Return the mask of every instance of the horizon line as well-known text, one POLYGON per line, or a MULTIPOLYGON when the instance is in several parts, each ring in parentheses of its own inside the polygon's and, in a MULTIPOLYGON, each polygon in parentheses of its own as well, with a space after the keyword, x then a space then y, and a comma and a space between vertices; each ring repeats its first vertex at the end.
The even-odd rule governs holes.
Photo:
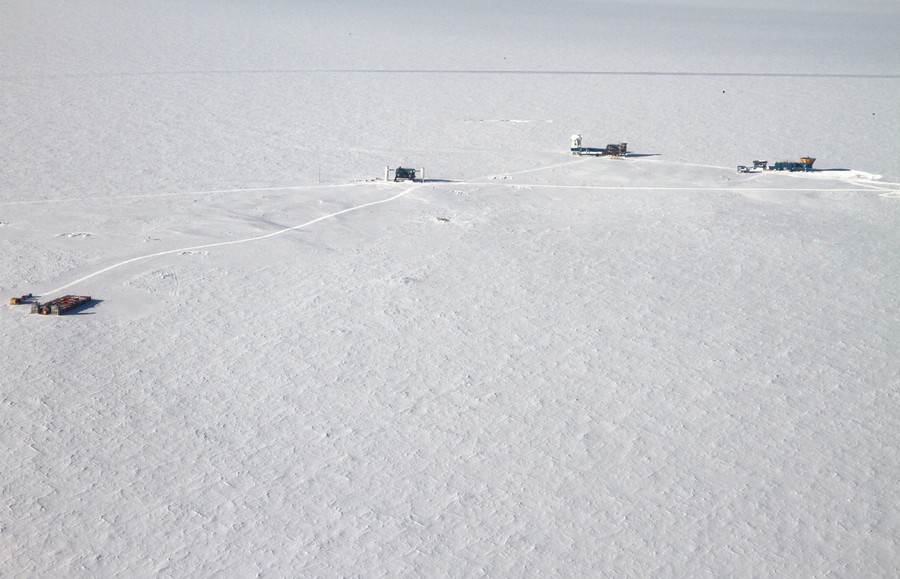
POLYGON ((0 75, 0 80, 36 78, 154 76, 251 74, 424 74, 512 75, 581 76, 666 76, 689 77, 809 78, 900 79, 900 74, 856 73, 815 73, 716 71, 615 71, 589 70, 539 70, 517 69, 390 69, 368 68, 318 68, 314 69, 233 69, 201 70, 141 71, 138 72, 120 71, 70 73, 26 74, 0 75))

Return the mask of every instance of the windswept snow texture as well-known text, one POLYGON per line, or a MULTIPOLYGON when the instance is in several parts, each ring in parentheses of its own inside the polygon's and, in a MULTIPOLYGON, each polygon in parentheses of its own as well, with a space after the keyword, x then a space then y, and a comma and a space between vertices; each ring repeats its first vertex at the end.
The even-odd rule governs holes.
POLYGON ((900 5, 895 1, 721 3, 710 0, 378 2, 0 1, 0 296, 84 294, 95 298, 91 306, 62 317, 29 315, 27 305, 0 307, 0 575, 16 577, 285 576, 900 577, 900 408, 900 111, 900 5), (735 165, 817 156, 815 174, 735 173, 735 165), (572 157, 567 148, 575 131, 593 148, 624 141, 635 154, 622 160, 572 157), (384 166, 426 167, 426 183, 384 183, 384 166))

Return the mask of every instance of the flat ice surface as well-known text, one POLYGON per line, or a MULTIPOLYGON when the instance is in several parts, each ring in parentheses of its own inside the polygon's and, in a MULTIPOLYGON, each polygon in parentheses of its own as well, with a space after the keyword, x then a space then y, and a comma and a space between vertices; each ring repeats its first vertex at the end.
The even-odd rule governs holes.
POLYGON ((12 576, 784 576, 886 577, 899 575, 900 367, 900 111, 900 6, 895 2, 754 3, 754 9, 703 1, 455 3, 453 8, 425 3, 221 2, 0 2, 0 296, 90 294, 95 304, 63 318, 28 315, 28 306, 0 307, 0 497, 0 570, 12 576), (634 155, 620 161, 567 155, 571 133, 582 132, 587 147, 626 141, 634 155), (814 174, 735 173, 734 165, 817 156, 814 174), (384 165, 426 167, 426 183, 384 183, 384 165))

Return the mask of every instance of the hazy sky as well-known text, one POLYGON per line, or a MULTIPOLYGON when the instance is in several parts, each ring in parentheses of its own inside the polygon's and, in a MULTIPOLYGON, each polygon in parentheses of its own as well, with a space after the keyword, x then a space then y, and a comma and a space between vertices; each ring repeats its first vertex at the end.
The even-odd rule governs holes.
POLYGON ((643 71, 748 72, 737 60, 754 59, 753 72, 789 69, 799 72, 900 74, 900 2, 894 0, 802 2, 765 0, 752 4, 706 0, 632 0, 621 2, 599 0, 462 2, 416 2, 407 0, 332 2, 283 0, 261 4, 250 0, 176 2, 171 0, 120 3, 109 0, 88 0, 76 3, 48 0, 25 4, 10 0, 0 0, 0 75, 161 72, 165 71, 306 69, 482 69, 643 71))

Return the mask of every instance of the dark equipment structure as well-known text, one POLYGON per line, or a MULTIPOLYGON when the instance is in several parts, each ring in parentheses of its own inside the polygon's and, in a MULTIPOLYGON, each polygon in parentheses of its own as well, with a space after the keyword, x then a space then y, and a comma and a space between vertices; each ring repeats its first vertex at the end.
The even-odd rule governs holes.
POLYGON ((425 182, 425 171, 424 167, 419 169, 399 167, 392 169, 386 165, 384 177, 385 181, 393 180, 394 182, 405 181, 416 181, 425 182), (393 178, 390 177, 393 172, 393 178))
POLYGON ((768 170, 783 171, 788 171, 792 172, 799 171, 809 172, 813 171, 813 165, 816 159, 811 157, 801 157, 799 162, 791 161, 783 161, 774 163, 768 170))
POLYGON ((42 315, 62 315, 66 312, 86 304, 92 300, 91 296, 66 295, 44 303, 33 302, 31 308, 31 313, 36 313, 42 315))
POLYGON ((408 168, 398 167, 394 173, 394 182, 402 181, 406 180, 415 181, 416 177, 416 170, 413 168, 408 168))

